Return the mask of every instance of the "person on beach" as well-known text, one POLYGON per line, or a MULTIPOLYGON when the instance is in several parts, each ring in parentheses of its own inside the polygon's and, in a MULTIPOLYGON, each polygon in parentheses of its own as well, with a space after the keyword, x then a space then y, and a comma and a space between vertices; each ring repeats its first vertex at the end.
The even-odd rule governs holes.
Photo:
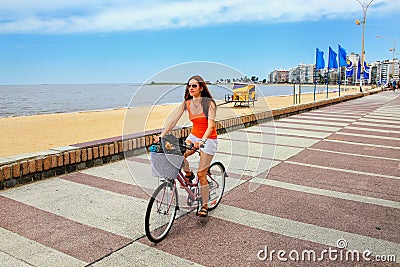
MULTIPOLYGON (((200 183, 200 191, 202 198, 202 206, 197 215, 201 217, 208 217, 208 210, 209 188, 207 178, 207 171, 214 156, 217 151, 218 146, 217 135, 215 124, 216 110, 216 104, 203 78, 198 75, 189 78, 187 83, 183 102, 178 108, 169 124, 165 127, 160 136, 162 138, 170 132, 175 126, 185 111, 187 111, 189 118, 193 125, 190 135, 186 138, 185 142, 188 144, 193 144, 195 148, 200 149, 200 159, 197 173, 200 183)), ((183 169, 188 179, 191 180, 195 177, 193 172, 191 171, 187 157, 195 153, 193 150, 187 150, 184 155, 184 164, 183 169)))

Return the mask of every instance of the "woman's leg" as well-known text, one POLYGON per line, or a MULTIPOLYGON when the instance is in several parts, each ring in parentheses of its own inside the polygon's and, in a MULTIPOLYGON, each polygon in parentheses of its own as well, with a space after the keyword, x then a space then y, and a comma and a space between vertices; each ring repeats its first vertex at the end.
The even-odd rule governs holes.
POLYGON ((187 157, 191 155, 196 151, 191 150, 187 150, 184 155, 184 165, 182 169, 183 169, 186 175, 186 176, 190 176, 191 174, 190 166, 188 161, 187 158, 187 157))
MULTIPOLYGON (((188 157, 195 153, 195 151, 193 150, 186 150, 186 152, 184 154, 184 165, 182 169, 183 169, 186 175, 186 176, 190 176, 191 174, 190 166, 188 161, 187 158, 188 157)), ((189 145, 193 143, 189 140, 185 140, 185 142, 188 146, 189 145)))
POLYGON ((207 172, 211 162, 213 158, 213 155, 210 155, 205 153, 201 151, 200 154, 200 159, 198 172, 198 176, 200 183, 200 191, 202 198, 204 208, 208 206, 207 205, 209 198, 209 187, 207 179, 207 172))

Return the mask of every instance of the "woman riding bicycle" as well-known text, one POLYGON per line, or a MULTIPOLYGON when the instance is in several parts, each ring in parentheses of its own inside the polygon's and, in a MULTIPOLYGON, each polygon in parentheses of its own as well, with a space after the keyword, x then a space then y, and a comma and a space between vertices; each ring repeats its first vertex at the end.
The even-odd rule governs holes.
MULTIPOLYGON (((195 148, 200 149, 200 160, 197 174, 200 182, 200 191, 202 198, 202 206, 197 215, 201 217, 208 217, 208 211, 209 187, 207 179, 207 171, 214 156, 217 150, 218 145, 216 127, 215 128, 216 105, 203 78, 197 75, 189 78, 189 79, 186 85, 186 89, 184 98, 184 102, 180 106, 170 122, 165 127, 160 136, 162 138, 170 132, 175 126, 185 111, 188 112, 189 118, 193 125, 191 133, 186 139, 186 144, 193 144, 195 148)), ((191 171, 187 157, 193 154, 195 151, 191 150, 187 150, 184 155, 184 164, 183 169, 188 179, 192 180, 194 176, 193 172, 191 171)))

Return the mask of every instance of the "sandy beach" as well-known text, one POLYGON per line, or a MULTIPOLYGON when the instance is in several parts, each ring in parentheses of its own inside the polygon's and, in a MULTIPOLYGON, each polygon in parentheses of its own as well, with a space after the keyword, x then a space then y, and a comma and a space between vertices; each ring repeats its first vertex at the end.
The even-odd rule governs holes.
MULTIPOLYGON (((169 116, 178 105, 173 104, 151 107, 144 107, 136 108, 85 112, 50 114, 4 118, 0 118, 0 157, 4 157, 41 151, 51 148, 107 138, 124 135, 124 134, 162 128, 169 116)), ((255 113, 262 111, 293 105, 293 95, 287 96, 275 96, 263 98, 259 98, 254 107, 248 108, 242 107, 234 108, 232 104, 222 105, 218 107, 217 116, 217 120, 229 117, 255 113)), ((301 94, 301 103, 306 103, 313 102, 314 98, 313 94, 301 94)), ((341 95, 352 94, 359 90, 349 88, 342 92, 341 95)), ((178 124, 181 125, 190 125, 185 114, 178 124)), ((317 100, 321 100, 326 99, 326 92, 317 94, 317 100)), ((337 97, 339 93, 335 92, 329 94, 329 98, 337 97)))

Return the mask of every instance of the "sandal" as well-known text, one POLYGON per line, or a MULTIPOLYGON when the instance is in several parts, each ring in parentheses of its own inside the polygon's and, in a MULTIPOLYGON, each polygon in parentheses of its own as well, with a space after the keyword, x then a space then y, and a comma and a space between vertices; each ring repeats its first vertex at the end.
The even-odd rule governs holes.
POLYGON ((200 210, 197 215, 200 217, 207 217, 208 215, 208 208, 206 206, 202 206, 200 210))

